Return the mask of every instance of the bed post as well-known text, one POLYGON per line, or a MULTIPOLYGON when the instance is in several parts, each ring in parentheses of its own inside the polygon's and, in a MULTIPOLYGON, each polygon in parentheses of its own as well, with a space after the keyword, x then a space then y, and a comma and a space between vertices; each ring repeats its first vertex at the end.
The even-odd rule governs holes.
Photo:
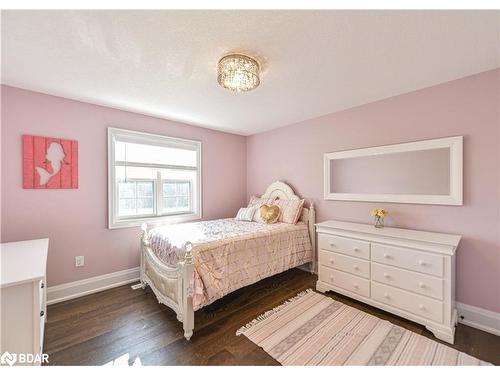
POLYGON ((314 204, 315 203, 311 202, 309 210, 308 227, 312 246, 313 258, 311 263, 311 267, 310 271, 313 275, 316 271, 316 242, 315 221, 315 211, 314 204))
POLYGON ((141 236, 140 257, 140 280, 139 278, 140 283, 138 287, 145 288, 147 284, 144 282, 145 266, 145 260, 144 258, 146 249, 149 245, 149 238, 147 229, 147 225, 148 224, 144 223, 141 226, 141 236))
POLYGON ((194 312, 192 300, 193 292, 191 285, 191 281, 193 277, 194 267, 192 252, 193 245, 189 241, 186 245, 186 252, 183 264, 182 265, 182 285, 183 323, 184 335, 187 340, 189 340, 193 334, 194 324, 194 312))

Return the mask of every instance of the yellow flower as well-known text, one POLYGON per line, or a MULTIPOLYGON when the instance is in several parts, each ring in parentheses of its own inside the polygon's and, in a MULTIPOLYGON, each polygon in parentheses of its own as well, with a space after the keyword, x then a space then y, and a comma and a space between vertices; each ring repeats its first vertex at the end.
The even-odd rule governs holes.
POLYGON ((389 214, 387 210, 378 208, 376 208, 371 210, 371 215, 375 217, 384 218, 389 214))

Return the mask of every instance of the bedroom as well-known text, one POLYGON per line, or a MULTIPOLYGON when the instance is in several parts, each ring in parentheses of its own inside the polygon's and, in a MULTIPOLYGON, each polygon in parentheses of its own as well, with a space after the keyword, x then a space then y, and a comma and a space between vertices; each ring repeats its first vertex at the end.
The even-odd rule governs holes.
POLYGON ((320 9, 272 9, 276 4, 228 10, 220 9, 63 9, 2 9, 1 166, 1 365, 428 365, 500 365, 500 10, 320 9))

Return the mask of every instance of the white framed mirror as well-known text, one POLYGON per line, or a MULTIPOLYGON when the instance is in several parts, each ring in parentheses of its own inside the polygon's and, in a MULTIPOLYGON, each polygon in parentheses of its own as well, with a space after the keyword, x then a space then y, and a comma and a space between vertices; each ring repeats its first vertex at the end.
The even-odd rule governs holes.
POLYGON ((324 199, 331 200, 409 203, 447 205, 463 205, 463 136, 451 137, 360 149, 328 153, 324 154, 324 199))

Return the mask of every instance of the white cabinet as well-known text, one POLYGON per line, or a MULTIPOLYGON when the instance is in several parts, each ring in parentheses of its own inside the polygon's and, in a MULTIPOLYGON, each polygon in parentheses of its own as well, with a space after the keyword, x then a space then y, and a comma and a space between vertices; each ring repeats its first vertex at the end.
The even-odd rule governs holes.
POLYGON ((457 315, 455 304, 455 253, 461 237, 456 235, 391 228, 375 228, 369 225, 336 221, 328 221, 317 224, 319 260, 317 290, 323 292, 331 290, 337 292, 424 325, 438 338, 453 344, 457 315))
POLYGON ((0 298, 1 302, 1 340, 0 353, 8 352, 15 355, 19 358, 22 353, 28 360, 35 359, 33 363, 28 362, 19 364, 40 364, 40 360, 43 349, 44 326, 46 317, 46 269, 48 246, 49 239, 36 240, 6 243, 0 244, 1 280, 0 298))

